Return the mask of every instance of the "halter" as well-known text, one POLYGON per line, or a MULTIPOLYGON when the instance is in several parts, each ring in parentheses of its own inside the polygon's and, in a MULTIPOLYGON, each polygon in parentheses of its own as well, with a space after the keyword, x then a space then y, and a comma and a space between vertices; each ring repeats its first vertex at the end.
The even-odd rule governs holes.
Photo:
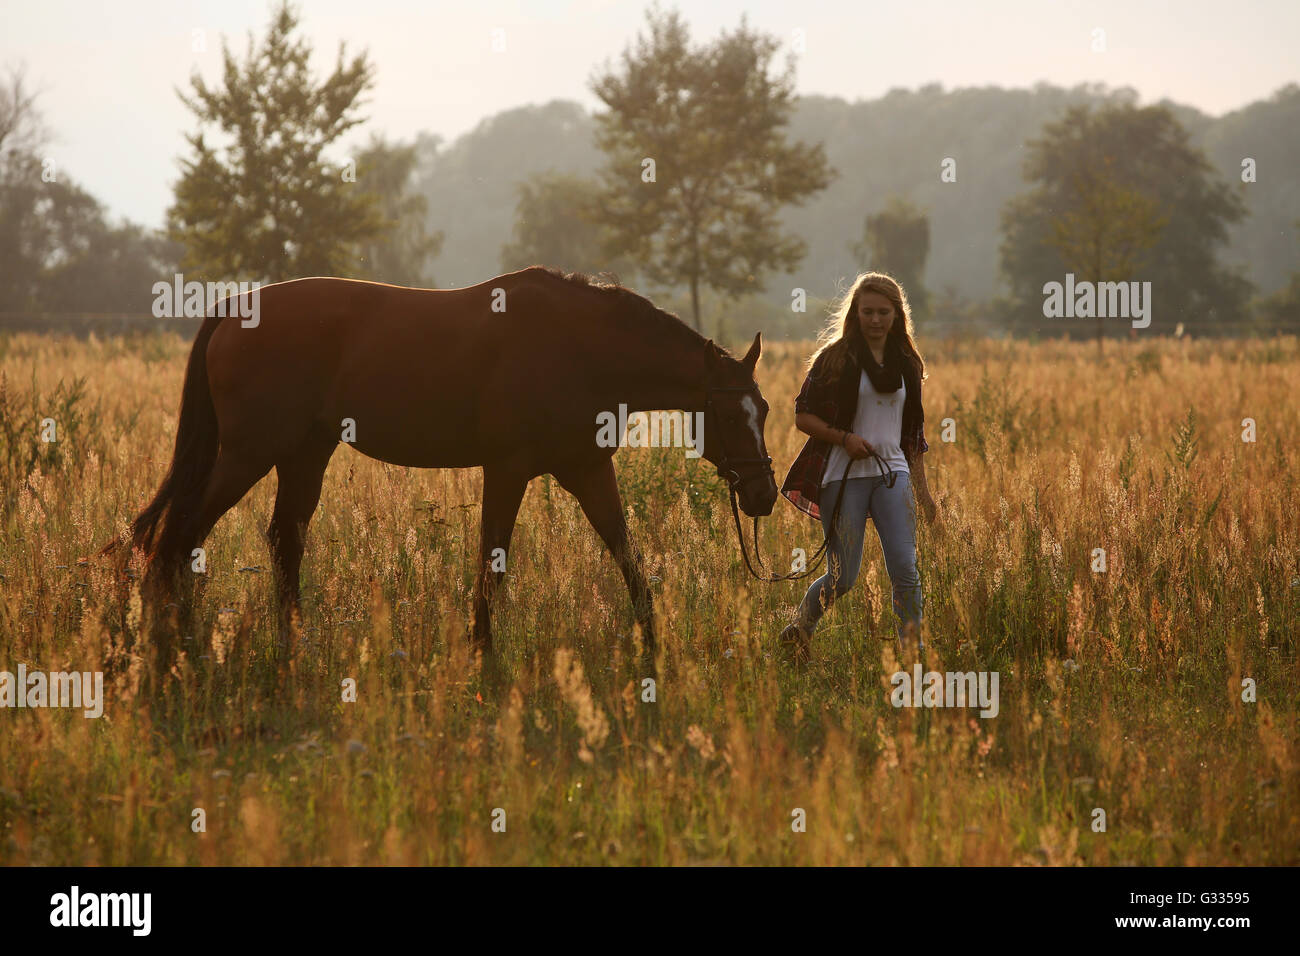
MULTIPOLYGON (((712 395, 717 392, 757 392, 757 384, 738 386, 715 386, 706 379, 705 392, 706 426, 718 436, 718 444, 721 454, 716 464, 718 475, 727 481, 731 508, 743 559, 750 574, 758 580, 771 583, 798 580, 808 577, 816 571, 826 554, 829 538, 824 539, 805 571, 776 574, 769 572, 762 560, 758 545, 759 538, 758 517, 753 516, 754 557, 763 573, 756 571, 750 559, 742 528, 737 501, 737 487, 743 479, 736 466, 747 465, 760 467, 768 475, 774 476, 770 456, 760 457, 732 458, 727 454, 722 429, 714 429, 711 420, 716 418, 712 395)), ((873 450, 868 454, 878 465, 881 477, 886 477, 884 487, 893 489, 898 474, 873 450)), ((842 475, 831 519, 831 528, 836 526, 848 473, 855 460, 850 458, 842 475)), ((871 496, 867 504, 870 513, 871 496)), ((756 471, 750 478, 762 473, 756 471)), ((872 489, 871 495, 880 487, 872 489)))
POLYGON ((744 479, 739 473, 738 466, 756 466, 763 471, 756 471, 747 477, 752 478, 764 474, 774 476, 771 457, 731 457, 727 452, 722 430, 715 428, 717 414, 713 400, 714 393, 723 392, 757 392, 757 384, 738 386, 716 386, 706 381, 705 396, 705 417, 706 426, 712 433, 718 436, 718 444, 721 454, 716 465, 718 475, 726 480, 734 498, 737 487, 744 479))

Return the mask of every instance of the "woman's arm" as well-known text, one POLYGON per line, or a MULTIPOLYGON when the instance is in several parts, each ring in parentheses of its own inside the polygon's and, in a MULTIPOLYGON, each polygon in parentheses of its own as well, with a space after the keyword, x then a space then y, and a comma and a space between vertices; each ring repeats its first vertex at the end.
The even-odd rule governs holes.
POLYGON ((809 412, 796 413, 795 420, 796 428, 802 432, 820 440, 836 445, 842 445, 847 433, 840 429, 834 428, 818 416, 809 412))
POLYGON ((842 445, 846 450, 850 458, 855 460, 867 456, 871 451, 870 445, 858 435, 831 426, 818 416, 809 412, 796 413, 795 420, 796 428, 814 438, 836 445, 842 445))

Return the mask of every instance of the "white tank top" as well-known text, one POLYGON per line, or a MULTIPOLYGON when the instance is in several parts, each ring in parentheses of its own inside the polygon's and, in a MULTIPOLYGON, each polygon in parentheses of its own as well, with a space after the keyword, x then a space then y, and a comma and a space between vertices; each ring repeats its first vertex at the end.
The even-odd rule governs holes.
MULTIPOLYGON (((900 445, 902 418, 906 389, 905 383, 893 394, 879 393, 873 387, 865 371, 860 376, 858 400, 852 432, 862 437, 894 472, 907 473, 909 469, 900 445)), ((835 445, 832 450, 822 480, 823 486, 842 477, 849 458, 842 445, 835 445)), ((848 472, 848 479, 882 475, 881 468, 872 457, 854 460, 848 472)))

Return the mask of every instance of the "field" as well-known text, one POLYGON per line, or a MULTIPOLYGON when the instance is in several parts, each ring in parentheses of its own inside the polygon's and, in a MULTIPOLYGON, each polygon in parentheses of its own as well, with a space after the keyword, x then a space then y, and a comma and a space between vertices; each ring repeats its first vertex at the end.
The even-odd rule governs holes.
MULTIPOLYGON (((479 472, 404 470, 341 449, 334 456, 304 558, 304 636, 286 667, 277 662, 266 528, 276 479, 271 475, 216 527, 195 632, 161 690, 147 688, 149 612, 102 562, 78 563, 127 524, 155 489, 170 457, 188 342, 164 335, 86 341, 21 334, 0 339, 0 669, 104 671, 104 717, 58 708, 0 710, 0 864, 1300 864, 1297 631, 1300 616, 1300 351, 1294 338, 1259 342, 1163 340, 1095 344, 926 341, 927 468, 943 517, 920 537, 928 669, 1000 673, 1000 713, 892 707, 889 677, 896 669, 888 584, 873 531, 857 588, 823 620, 806 670, 782 662, 774 641, 804 589, 747 580, 721 481, 677 450, 621 449, 616 460, 633 531, 650 565, 662 648, 654 702, 644 701, 624 583, 573 499, 544 477, 528 489, 494 619, 505 681, 483 681, 464 640, 478 540, 479 472), (55 419, 57 442, 37 441, 45 417, 55 419), (940 441, 942 419, 953 418, 955 442, 940 441), (1242 441, 1244 418, 1255 420, 1257 441, 1242 441)), ((793 427, 793 404, 809 345, 768 345, 758 377, 769 403, 768 446, 782 478, 803 440, 793 427)), ((821 528, 782 501, 762 528, 765 559, 787 568, 792 548, 818 546, 821 528)))

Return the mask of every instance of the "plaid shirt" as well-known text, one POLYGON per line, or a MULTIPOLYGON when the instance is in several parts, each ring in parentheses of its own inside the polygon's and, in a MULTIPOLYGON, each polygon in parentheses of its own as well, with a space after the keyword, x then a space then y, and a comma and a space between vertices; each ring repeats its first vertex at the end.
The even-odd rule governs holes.
MULTIPOLYGON (((850 431, 856 414, 861 368, 851 353, 837 382, 825 374, 826 353, 822 353, 810 370, 795 401, 795 413, 812 413, 835 428, 850 431)), ((786 476, 780 491, 795 507, 815 520, 820 520, 819 500, 825 470, 833 445, 810 436, 786 476)), ((908 415, 906 405, 901 426, 900 447, 909 461, 926 452, 929 446, 924 437, 924 415, 908 415)), ((920 400, 921 384, 915 372, 905 366, 904 381, 910 395, 913 390, 920 400)))

